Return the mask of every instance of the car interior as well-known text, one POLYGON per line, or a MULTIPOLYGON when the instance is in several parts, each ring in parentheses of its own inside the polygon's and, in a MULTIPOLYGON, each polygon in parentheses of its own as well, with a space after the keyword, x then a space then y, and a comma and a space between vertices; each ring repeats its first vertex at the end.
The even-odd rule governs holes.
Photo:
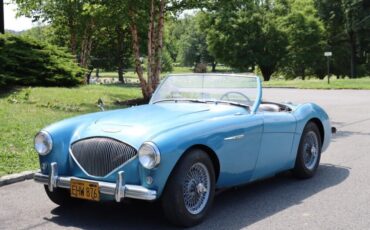
POLYGON ((278 103, 272 102, 270 102, 262 101, 260 105, 259 106, 258 111, 261 112, 291 112, 292 110, 291 108, 286 105, 278 103))

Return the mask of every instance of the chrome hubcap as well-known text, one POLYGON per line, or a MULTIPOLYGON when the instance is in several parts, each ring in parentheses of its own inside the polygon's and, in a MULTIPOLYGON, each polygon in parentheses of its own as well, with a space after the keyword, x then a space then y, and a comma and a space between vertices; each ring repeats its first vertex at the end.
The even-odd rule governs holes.
POLYGON ((318 138, 315 132, 311 131, 307 133, 307 134, 305 137, 304 147, 303 149, 304 153, 303 155, 304 163, 307 169, 311 170, 314 169, 315 166, 317 162, 319 154, 319 143, 318 138))
POLYGON ((184 181, 183 188, 183 196, 186 209, 192 214, 199 214, 205 207, 208 201, 209 196, 210 192, 210 177, 207 167, 202 163, 195 163, 190 169, 187 173, 184 181))

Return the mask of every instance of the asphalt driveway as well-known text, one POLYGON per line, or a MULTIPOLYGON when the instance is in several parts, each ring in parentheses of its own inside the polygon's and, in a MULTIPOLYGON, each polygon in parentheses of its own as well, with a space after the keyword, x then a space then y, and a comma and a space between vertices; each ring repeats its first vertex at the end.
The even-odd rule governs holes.
MULTIPOLYGON (((282 175, 252 184, 220 192, 216 197, 214 205, 206 221, 194 229, 307 229, 370 229, 370 112, 370 91, 338 90, 265 89, 263 98, 267 101, 315 102, 323 107, 329 114, 338 131, 329 148, 323 155, 320 167, 315 177, 308 180, 296 180, 287 173, 282 175)), ((30 181, 0 187, 0 229, 56 229, 60 228, 95 229, 165 229, 171 227, 163 217, 158 205, 141 202, 133 202, 124 204, 106 203, 90 203, 72 208, 61 208, 49 201, 44 192, 42 186, 30 181)))

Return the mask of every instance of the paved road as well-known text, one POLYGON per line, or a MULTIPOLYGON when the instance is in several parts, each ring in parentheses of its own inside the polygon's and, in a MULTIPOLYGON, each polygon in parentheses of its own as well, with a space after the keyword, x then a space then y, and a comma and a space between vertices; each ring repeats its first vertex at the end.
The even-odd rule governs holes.
MULTIPOLYGON (((265 89, 264 99, 270 101, 284 101, 305 102, 314 101, 323 106, 328 112, 334 124, 339 130, 330 147, 323 155, 321 165, 315 177, 309 180, 300 181, 296 180, 289 175, 282 175, 236 189, 231 189, 218 194, 211 212, 206 221, 194 229, 287 229, 370 229, 370 91, 334 90, 305 90, 283 89, 265 89)), ((133 203, 122 205, 118 205, 114 203, 100 204, 88 204, 70 209, 62 208, 55 205, 47 199, 41 186, 30 181, 5 186, 0 188, 0 229, 56 229, 60 228, 95 229, 108 229, 112 228, 129 229, 165 229, 170 227, 162 216, 158 206, 144 203, 133 203)))

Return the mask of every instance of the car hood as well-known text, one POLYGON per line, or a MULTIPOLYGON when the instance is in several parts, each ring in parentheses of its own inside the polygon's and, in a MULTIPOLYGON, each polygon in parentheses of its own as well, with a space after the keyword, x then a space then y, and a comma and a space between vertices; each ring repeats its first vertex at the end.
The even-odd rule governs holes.
POLYGON ((126 109, 105 112, 101 113, 99 117, 89 121, 89 124, 81 125, 82 128, 76 130, 71 141, 72 142, 85 138, 96 136, 105 136, 117 139, 127 143, 138 149, 144 141, 149 141, 158 135, 168 130, 175 129, 182 126, 199 122, 209 119, 213 119, 221 116, 225 116, 237 113, 246 113, 246 109, 237 106, 208 104, 182 103, 159 103, 157 104, 151 104, 133 107, 126 109))

